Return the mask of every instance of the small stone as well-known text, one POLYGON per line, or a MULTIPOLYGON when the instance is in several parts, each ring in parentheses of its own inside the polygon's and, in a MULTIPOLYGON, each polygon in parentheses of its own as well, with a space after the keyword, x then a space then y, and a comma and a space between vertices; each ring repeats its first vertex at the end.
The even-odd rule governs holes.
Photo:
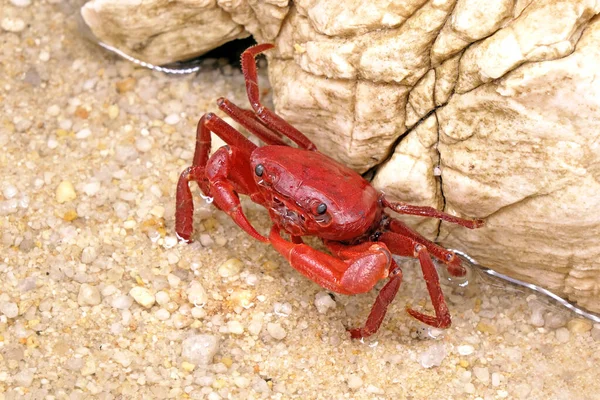
POLYGON ((4 17, 0 23, 1 28, 6 31, 16 33, 20 32, 24 30, 26 26, 26 24, 24 20, 20 18, 18 18, 4 17))
POLYGON ((159 305, 163 306, 167 305, 170 301, 170 295, 166 292, 162 290, 155 294, 156 301, 159 305))
POLYGON ((247 378, 243 376, 238 376, 234 378, 234 383, 237 387, 241 388, 245 388, 249 386, 250 384, 250 380, 247 378))
POLYGON ((182 369, 187 372, 191 372, 195 369, 195 365, 191 363, 184 361, 181 365, 182 369))
POLYGON ((192 281, 189 286, 186 292, 189 302, 193 304, 197 307, 202 306, 208 301, 208 296, 205 290, 201 284, 197 281, 192 281))
POLYGON ((136 141, 135 145, 137 150, 144 153, 150 151, 152 148, 152 143, 150 139, 146 137, 140 137, 136 139, 136 141))
POLYGON ((10 0, 11 4, 18 7, 27 7, 32 4, 32 0, 10 0))
POLYGON ((503 377, 503 375, 499 373, 495 372, 491 374, 491 380, 492 386, 496 387, 500 385, 502 381, 503 377))
POLYGON ((97 256, 96 248, 92 247, 87 246, 89 247, 84 248, 81 255, 81 261, 86 264, 89 264, 96 260, 97 256))
POLYGON ((363 381, 361 377, 359 375, 355 374, 350 374, 347 380, 347 384, 350 390, 356 390, 363 386, 363 381))
POLYGON ((197 335, 193 335, 189 337, 182 342, 182 357, 187 361, 196 365, 207 365, 211 363, 215 354, 216 354, 219 348, 219 339, 217 336, 206 334, 199 334, 197 335))
POLYGON ((78 214, 77 214, 76 210, 72 209, 70 210, 68 210, 63 216, 63 220, 69 222, 71 222, 78 218, 78 214))
POLYGON ((16 318, 18 315, 19 311, 18 306, 16 303, 12 302, 6 302, 1 304, 0 305, 0 312, 1 312, 8 318, 16 318))
POLYGON ((141 305, 146 308, 150 308, 154 305, 155 301, 155 297, 146 287, 136 286, 131 289, 129 293, 137 303, 141 305))
POLYGON ((593 329, 593 325, 591 321, 586 319, 580 318, 576 318, 571 320, 567 323, 567 327, 571 333, 575 333, 578 334, 588 332, 593 329))
POLYGON ((446 349, 443 343, 435 343, 430 345, 428 349, 419 355, 419 362, 423 368, 431 368, 436 366, 440 366, 442 362, 447 355, 446 349))
POLYGON ((471 355, 474 351, 474 347, 470 345, 461 345, 459 346, 458 347, 458 352, 459 354, 464 356, 471 355))
POLYGON ((155 316, 158 320, 165 321, 169 319, 171 315, 169 311, 163 308, 161 308, 155 312, 155 316))
POLYGON ((122 94, 127 92, 131 90, 135 87, 136 83, 136 79, 132 77, 130 77, 116 83, 116 88, 118 93, 122 94))
POLYGON ((3 195, 6 199, 10 199, 16 196, 18 192, 17 188, 13 185, 8 185, 4 187, 3 191, 3 195))
POLYGON ((80 287, 79 293, 77 299, 79 306, 93 306, 97 305, 101 303, 101 295, 99 289, 95 286, 83 283, 80 287))
POLYGON ((14 384, 17 386, 26 387, 24 388, 30 387, 33 382, 34 376, 34 370, 32 370, 28 368, 24 368, 18 373, 14 376, 14 384))
POLYGON ((48 116, 55 117, 59 115, 61 111, 61 107, 59 105, 55 104, 53 104, 46 109, 46 114, 47 112, 48 116))
POLYGON ((232 320, 234 321, 228 321, 227 326, 229 332, 233 334, 237 334, 238 335, 243 333, 244 332, 244 328, 240 322, 238 321, 232 320))
POLYGON ((76 193, 73 184, 69 181, 64 180, 58 185, 56 189, 56 199, 59 203, 63 203, 71 201, 76 198, 76 193))
POLYGON ((550 312, 545 315, 545 323, 544 327, 548 328, 549 329, 556 329, 565 326, 567 322, 567 318, 565 314, 563 313, 554 313, 550 312))
POLYGON ((570 337, 570 333, 568 329, 563 327, 558 329, 555 332, 555 336, 556 338, 559 343, 565 343, 569 341, 570 337))
POLYGON ((473 373, 478 380, 482 383, 486 385, 488 384, 490 379, 490 375, 489 371, 487 367, 474 367, 473 369, 473 373))
POLYGON ((321 291, 316 294, 314 303, 316 308, 319 313, 324 314, 330 309, 334 309, 336 307, 336 303, 331 297, 327 291, 321 291))
POLYGON ((108 115, 111 120, 112 120, 116 119, 119 115, 120 110, 118 105, 110 105, 108 108, 108 115))
POLYGON ((165 118, 164 122, 169 125, 175 125, 179 123, 180 122, 180 118, 179 115, 175 114, 170 114, 165 118))
POLYGON ((91 136, 92 133, 90 129, 88 128, 84 128, 77 132, 75 136, 78 139, 85 139, 91 136))
POLYGON ((84 193, 88 196, 93 196, 99 192, 101 187, 101 186, 100 182, 92 182, 85 184, 83 188, 84 193))
POLYGON ((129 309, 133 303, 133 298, 127 295, 118 295, 113 298, 111 302, 111 306, 114 308, 118 309, 123 310, 129 309))
POLYGON ((224 278, 233 276, 238 274, 241 270, 243 266, 242 261, 236 258, 229 259, 219 266, 218 271, 219 275, 224 278))
POLYGON ((287 334, 287 333, 283 327, 278 323, 268 323, 267 326, 267 331, 271 337, 272 337, 277 340, 281 340, 285 338, 287 334))

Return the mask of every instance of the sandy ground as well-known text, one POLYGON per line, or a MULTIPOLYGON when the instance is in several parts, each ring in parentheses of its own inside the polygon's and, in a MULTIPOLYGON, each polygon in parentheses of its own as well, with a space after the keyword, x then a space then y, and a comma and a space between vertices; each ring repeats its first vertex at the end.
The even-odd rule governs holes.
MULTIPOLYGON (((378 335, 363 341, 351 340, 345 329, 363 323, 377 292, 352 297, 331 295, 294 271, 274 250, 249 238, 225 216, 196 196, 195 243, 179 245, 174 235, 174 195, 177 176, 192 161, 195 125, 202 113, 216 110, 215 99, 221 95, 246 105, 242 74, 218 60, 208 61, 197 75, 175 77, 137 68, 106 53, 79 37, 70 3, 0 0, 0 277, 0 399, 148 399, 152 398, 235 399, 269 398, 280 399, 500 399, 600 399, 600 327, 550 304, 547 300, 475 273, 467 286, 445 285, 454 326, 443 332, 425 328, 405 313, 406 305, 430 308, 417 263, 404 262, 406 279, 378 335)), ((264 211, 244 202, 251 220, 264 233, 270 224, 264 211)), ((263 71, 260 82, 268 87, 263 71)))

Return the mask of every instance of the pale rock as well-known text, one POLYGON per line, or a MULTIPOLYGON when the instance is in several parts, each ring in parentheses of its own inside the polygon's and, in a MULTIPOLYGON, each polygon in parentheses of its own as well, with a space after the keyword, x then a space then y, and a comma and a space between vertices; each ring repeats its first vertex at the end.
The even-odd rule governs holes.
POLYGON ((79 305, 84 306, 92 306, 100 304, 102 299, 99 289, 95 286, 83 283, 80 287, 79 293, 77 299, 79 305))
POLYGON ((207 365, 211 363, 215 354, 216 354, 219 348, 219 339, 217 336, 206 334, 198 334, 194 335, 191 335, 182 342, 182 357, 187 361, 196 365, 207 365))
POLYGON ((160 65, 172 62, 196 57, 232 40, 249 36, 248 32, 240 25, 233 20, 231 15, 218 5, 216 1, 194 0, 189 1, 151 0, 147 1, 91 0, 82 7, 81 14, 85 22, 100 41, 116 48, 132 57, 156 65, 160 65))
POLYGON ((149 289, 140 286, 136 286, 131 289, 129 293, 137 303, 141 305, 146 308, 150 308, 154 305, 156 300, 154 294, 151 293, 149 289))

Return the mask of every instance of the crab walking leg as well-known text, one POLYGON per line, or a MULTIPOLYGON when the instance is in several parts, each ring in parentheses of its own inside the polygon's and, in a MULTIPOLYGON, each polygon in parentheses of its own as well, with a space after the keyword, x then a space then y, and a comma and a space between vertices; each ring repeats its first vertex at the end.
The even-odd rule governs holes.
POLYGON ((224 98, 220 98, 216 101, 219 108, 226 113, 233 119, 257 137, 269 145, 278 145, 287 146, 287 144, 275 133, 255 119, 255 116, 253 112, 248 110, 244 110, 228 100, 224 98))
POLYGON ((448 328, 451 324, 451 317, 442 292, 438 275, 432 260, 425 246, 416 242, 412 238, 391 232, 385 232, 380 236, 380 240, 386 244, 394 254, 418 258, 435 313, 435 316, 426 315, 407 307, 407 312, 416 319, 428 325, 438 328, 448 328))
POLYGON ((242 71, 246 81, 246 88, 249 101, 257 116, 267 127, 288 137, 300 147, 309 150, 317 150, 316 146, 302 133, 286 121, 261 104, 259 90, 255 57, 259 54, 274 47, 274 44, 261 44, 251 47, 242 53, 241 60, 242 71))
POLYGON ((465 219, 448 214, 431 207, 412 205, 400 202, 392 202, 383 197, 383 205, 400 214, 415 215, 436 218, 472 229, 481 228, 484 224, 484 220, 478 219, 465 219))
POLYGON ((344 261, 315 249, 305 244, 297 244, 283 239, 279 233, 280 227, 273 226, 269 237, 274 248, 287 259, 291 266, 310 279, 325 288, 341 294, 356 294, 368 292, 378 281, 387 277, 392 258, 390 253, 384 245, 377 243, 373 243, 365 251, 350 259, 344 261))
POLYGON ((460 258, 453 252, 446 249, 430 241, 418 233, 414 231, 400 221, 392 218, 389 219, 387 228, 391 231, 397 233, 425 246, 432 255, 444 263, 447 270, 452 276, 461 277, 465 275, 466 271, 462 265, 460 258))
POLYGON ((245 171, 250 163, 245 161, 256 146, 236 130, 214 114, 208 113, 203 116, 198 123, 197 132, 196 147, 192 166, 183 171, 178 182, 176 199, 176 233, 181 240, 189 241, 193 230, 193 202, 189 184, 190 180, 197 182, 205 195, 213 198, 216 206, 226 212, 243 229, 256 239, 265 242, 269 241, 254 229, 245 216, 241 208, 239 198, 234 187, 228 180, 232 179, 237 185, 239 190, 243 193, 252 195, 255 191, 252 178, 241 174, 236 175, 229 173, 235 169, 245 171), (209 163, 209 156, 211 141, 210 135, 212 131, 233 147, 219 149, 209 163))
POLYGON ((372 307, 364 327, 360 328, 349 329, 352 339, 369 337, 378 331, 387 312, 387 309, 394 299, 399 289, 402 282, 402 270, 396 265, 395 261, 392 261, 391 271, 389 275, 389 280, 380 291, 372 307))
MULTIPOLYGON (((361 328, 349 329, 352 338, 361 338, 368 337, 377 332, 386 314, 388 307, 394 299, 398 291, 402 281, 402 271, 392 258, 389 275, 389 280, 380 291, 372 307, 364 327, 361 328)), ((344 259, 353 257, 358 254, 365 251, 373 242, 368 242, 353 246, 347 246, 337 242, 325 241, 325 245, 331 250, 333 254, 344 259)))

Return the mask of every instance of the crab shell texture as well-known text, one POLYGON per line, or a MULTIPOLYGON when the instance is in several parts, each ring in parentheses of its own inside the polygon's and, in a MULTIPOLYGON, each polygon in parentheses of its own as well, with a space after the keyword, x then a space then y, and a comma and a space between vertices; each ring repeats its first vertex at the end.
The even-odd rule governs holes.
MULTIPOLYGON (((476 230, 458 229, 442 221, 411 218, 406 221, 430 239, 438 240, 443 246, 464 251, 483 265, 545 287, 590 310, 600 313, 600 86, 600 2, 588 0, 407 0, 403 1, 323 0, 269 1, 241 0, 197 3, 223 11, 240 28, 238 35, 252 33, 258 42, 272 41, 278 46, 267 55, 276 112, 312 139, 321 151, 359 172, 375 169, 374 186, 391 197, 414 204, 429 206, 465 217, 486 218, 486 227, 476 230)), ((169 3, 196 13, 193 1, 169 3)), ((194 27, 196 34, 211 31, 210 21, 194 27)), ((87 4, 120 3, 115 0, 94 0, 87 4)), ((166 1, 153 0, 158 8, 166 1)), ((127 37, 127 28, 122 28, 121 37, 127 37)))

